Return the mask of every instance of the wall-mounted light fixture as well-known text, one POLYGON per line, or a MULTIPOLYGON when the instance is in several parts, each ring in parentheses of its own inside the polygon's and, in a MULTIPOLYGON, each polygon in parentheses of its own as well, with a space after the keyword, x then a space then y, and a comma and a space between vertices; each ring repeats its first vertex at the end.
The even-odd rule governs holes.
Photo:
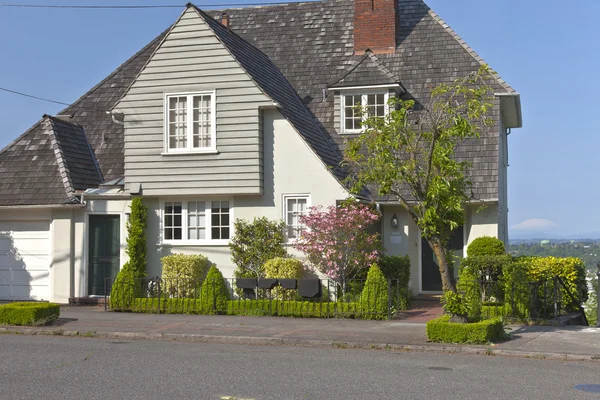
POLYGON ((396 215, 397 214, 393 214, 393 215, 391 219, 391 227, 395 228, 398 227, 398 219, 396 215))

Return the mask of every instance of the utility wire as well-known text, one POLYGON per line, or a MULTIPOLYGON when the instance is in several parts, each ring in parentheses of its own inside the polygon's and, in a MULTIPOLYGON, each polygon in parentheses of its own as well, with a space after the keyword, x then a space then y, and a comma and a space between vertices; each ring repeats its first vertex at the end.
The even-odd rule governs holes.
POLYGON ((38 100, 66 106, 71 107, 71 106, 79 108, 84 109, 102 112, 107 112, 107 110, 103 110, 96 108, 92 108, 83 106, 79 106, 59 101, 44 98, 24 93, 0 87, 0 91, 2 91, 17 95, 34 99, 38 100))
MULTIPOLYGON (((43 8, 66 9, 141 9, 164 8, 181 8, 185 5, 53 5, 31 4, 0 4, 0 7, 23 8, 43 8)), ((281 1, 277 2, 264 2, 242 3, 231 3, 209 4, 199 4, 198 7, 231 7, 246 6, 269 5, 274 5, 292 3, 296 3, 293 1, 281 1)))

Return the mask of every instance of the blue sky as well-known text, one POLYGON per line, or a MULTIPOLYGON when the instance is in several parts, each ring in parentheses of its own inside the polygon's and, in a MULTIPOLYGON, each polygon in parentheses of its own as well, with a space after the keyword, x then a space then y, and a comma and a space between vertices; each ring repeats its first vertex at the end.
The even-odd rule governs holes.
MULTIPOLYGON (((521 94, 525 127, 512 132, 509 138, 509 225, 525 227, 524 231, 548 231, 560 235, 583 234, 594 231, 600 238, 600 179, 600 135, 592 117, 598 113, 600 86, 596 71, 600 71, 597 18, 600 13, 600 1, 582 0, 576 4, 557 0, 427 0, 428 4, 488 63, 521 94)), ((183 9, 183 2, 168 0, 131 0, 126 4, 181 4, 181 9, 95 10, 0 8, 0 87, 11 89, 69 103, 74 101, 173 22, 183 9)), ((55 114, 61 106, 0 92, 0 147, 4 147, 46 113, 55 114)), ((31 0, 36 4, 125 4, 115 1, 31 0)), ((195 3, 199 6, 226 2, 209 0, 195 3)), ((232 0, 227 3, 251 3, 247 0, 232 0)))

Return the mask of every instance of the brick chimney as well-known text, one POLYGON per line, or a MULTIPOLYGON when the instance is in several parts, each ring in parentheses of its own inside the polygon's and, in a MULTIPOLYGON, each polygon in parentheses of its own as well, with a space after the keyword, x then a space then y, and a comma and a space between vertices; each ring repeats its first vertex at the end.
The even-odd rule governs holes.
POLYGON ((229 27, 230 20, 229 19, 229 15, 225 12, 223 12, 221 16, 221 22, 225 27, 229 27))
POLYGON ((357 55, 364 54, 365 50, 369 49, 375 54, 394 53, 396 45, 396 30, 397 20, 396 13, 398 0, 354 0, 354 50, 357 55))

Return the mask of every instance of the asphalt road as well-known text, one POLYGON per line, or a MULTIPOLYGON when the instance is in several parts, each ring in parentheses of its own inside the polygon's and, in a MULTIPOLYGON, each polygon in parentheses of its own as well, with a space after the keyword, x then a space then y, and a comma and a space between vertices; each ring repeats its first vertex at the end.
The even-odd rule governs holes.
POLYGON ((600 394, 585 393, 574 388, 576 384, 600 384, 600 363, 571 363, 543 360, 442 354, 438 355, 408 352, 395 353, 386 351, 260 346, 223 345, 159 341, 115 341, 101 339, 10 335, 0 335, 0 399, 213 399, 230 398, 243 399, 530 399, 600 399, 600 394))

